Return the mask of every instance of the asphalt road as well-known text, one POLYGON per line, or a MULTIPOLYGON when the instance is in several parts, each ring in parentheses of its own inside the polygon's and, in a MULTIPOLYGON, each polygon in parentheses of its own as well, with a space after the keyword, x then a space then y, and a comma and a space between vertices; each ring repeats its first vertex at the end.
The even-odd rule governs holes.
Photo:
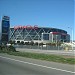
POLYGON ((73 51, 68 50, 70 51, 62 50, 46 50, 36 49, 32 49, 20 48, 16 48, 17 51, 23 52, 27 52, 38 53, 50 54, 61 55, 73 56, 74 58, 75 54, 75 53, 74 49, 73 51))
POLYGON ((64 64, 52 62, 39 60, 28 58, 16 56, 11 55, 3 54, 0 53, 0 75, 74 75, 75 74, 74 69, 74 65, 64 64))

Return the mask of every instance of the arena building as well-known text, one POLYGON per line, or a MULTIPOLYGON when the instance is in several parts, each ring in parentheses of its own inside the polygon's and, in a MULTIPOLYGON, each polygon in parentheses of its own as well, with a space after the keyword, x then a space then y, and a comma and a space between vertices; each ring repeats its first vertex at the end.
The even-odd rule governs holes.
POLYGON ((44 43, 53 42, 70 42, 70 35, 66 33, 68 32, 66 31, 61 29, 46 27, 39 27, 36 25, 32 26, 32 25, 16 26, 12 28, 10 26, 10 17, 6 16, 3 16, 1 21, 0 28, 0 43, 4 43, 2 42, 7 43, 11 40, 17 42, 18 41, 22 42, 20 41, 29 42, 31 41, 36 42, 40 42, 38 43, 42 42, 44 43))
POLYGON ((18 42, 16 41, 18 41, 22 42, 20 41, 28 42, 26 41, 30 42, 31 41, 36 42, 40 42, 38 43, 42 42, 46 43, 51 42, 70 42, 70 36, 71 35, 67 34, 67 31, 60 29, 55 28, 43 27, 39 27, 36 25, 32 26, 31 25, 27 25, 23 26, 15 26, 14 28, 10 28, 10 38, 9 36, 10 40, 18 42))

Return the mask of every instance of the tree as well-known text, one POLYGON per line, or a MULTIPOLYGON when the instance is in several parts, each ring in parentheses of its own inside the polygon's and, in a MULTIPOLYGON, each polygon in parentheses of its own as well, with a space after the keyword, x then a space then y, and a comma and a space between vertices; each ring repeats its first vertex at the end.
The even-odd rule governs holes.
POLYGON ((32 41, 28 44, 33 45, 34 45, 34 42, 32 41))
POLYGON ((22 42, 19 44, 24 45, 24 41, 20 41, 22 42))
POLYGON ((29 42, 25 42, 25 45, 29 45, 29 42))
POLYGON ((41 46, 44 45, 42 42, 38 44, 41 46))
POLYGON ((17 44, 20 44, 20 41, 17 41, 17 44))
POLYGON ((15 44, 15 41, 10 40, 8 43, 12 44, 10 45, 15 44))
POLYGON ((36 45, 38 45, 38 42, 33 43, 36 45))

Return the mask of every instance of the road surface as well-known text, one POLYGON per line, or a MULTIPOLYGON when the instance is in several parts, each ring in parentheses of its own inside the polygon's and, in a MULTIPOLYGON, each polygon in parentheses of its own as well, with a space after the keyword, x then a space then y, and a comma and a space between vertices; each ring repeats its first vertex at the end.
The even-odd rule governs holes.
POLYGON ((28 58, 17 56, 9 55, 0 53, 0 75, 74 75, 75 74, 74 69, 74 65, 64 64, 52 62, 39 60, 28 58))
POLYGON ((20 48, 16 48, 17 51, 23 52, 27 52, 38 53, 51 54, 60 55, 64 55, 71 56, 75 57, 75 51, 70 51, 58 50, 47 50, 35 49, 30 49, 20 48))

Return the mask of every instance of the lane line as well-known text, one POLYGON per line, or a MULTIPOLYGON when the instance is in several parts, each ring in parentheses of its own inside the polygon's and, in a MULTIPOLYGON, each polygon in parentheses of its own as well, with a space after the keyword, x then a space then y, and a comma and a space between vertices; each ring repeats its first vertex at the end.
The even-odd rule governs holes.
POLYGON ((10 58, 2 56, 0 56, 0 58, 2 58, 12 60, 16 61, 27 64, 38 66, 45 68, 56 70, 60 71, 67 72, 75 74, 75 72, 70 71, 61 69, 50 67, 42 65, 32 63, 23 61, 10 58))

